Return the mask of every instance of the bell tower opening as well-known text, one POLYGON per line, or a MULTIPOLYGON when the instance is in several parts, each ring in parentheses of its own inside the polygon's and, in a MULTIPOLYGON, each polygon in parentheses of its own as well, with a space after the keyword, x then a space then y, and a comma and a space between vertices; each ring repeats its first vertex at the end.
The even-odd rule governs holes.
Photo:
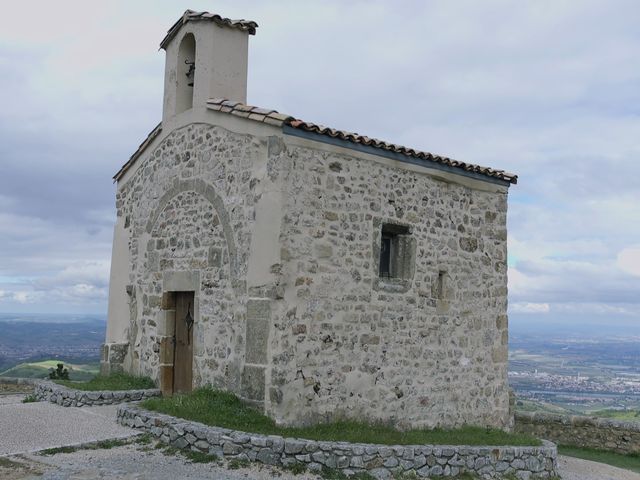
POLYGON ((173 117, 190 112, 206 110, 209 99, 223 98, 246 104, 248 59, 248 37, 256 33, 257 24, 253 21, 224 18, 216 14, 187 10, 183 15, 169 30, 159 46, 166 51, 165 62, 163 113, 163 123, 173 117))
POLYGON ((176 115, 192 108, 194 95, 196 60, 196 42, 193 34, 189 33, 184 36, 179 46, 176 79, 177 84, 176 101, 176 115))

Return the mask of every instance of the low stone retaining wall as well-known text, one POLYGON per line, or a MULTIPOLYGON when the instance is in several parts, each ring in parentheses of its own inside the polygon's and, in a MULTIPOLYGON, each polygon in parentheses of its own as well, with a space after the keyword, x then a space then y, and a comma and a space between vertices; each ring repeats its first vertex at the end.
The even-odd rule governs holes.
POLYGON ((500 478, 505 475, 515 475, 517 479, 550 478, 556 475, 557 466, 556 459, 557 451, 555 445, 545 441, 542 447, 483 446, 435 446, 429 445, 395 446, 318 441, 248 433, 210 426, 148 411, 132 405, 123 405, 118 408, 117 418, 120 424, 143 430, 150 433, 163 442, 182 449, 189 449, 224 457, 229 457, 279 466, 289 466, 296 463, 305 464, 312 471, 321 470, 323 466, 340 470, 347 475, 365 471, 377 478, 391 478, 394 473, 415 472, 419 477, 436 476, 455 476, 465 472, 475 473, 483 478, 500 478))
POLYGON ((96 406, 101 405, 117 404, 125 402, 138 401, 148 398, 160 396, 161 393, 159 389, 128 390, 118 391, 85 391, 68 388, 50 381, 43 380, 36 383, 34 394, 39 401, 48 401, 66 407, 96 406))
POLYGON ((0 384, 14 385, 18 385, 22 386, 25 385, 36 386, 41 380, 35 379, 16 377, 0 377, 0 384))
POLYGON ((584 416, 568 416, 540 413, 523 413, 517 412, 515 418, 515 431, 532 435, 550 440, 560 444, 574 446, 609 450, 619 453, 627 454, 632 453, 640 453, 640 422, 628 422, 584 416))

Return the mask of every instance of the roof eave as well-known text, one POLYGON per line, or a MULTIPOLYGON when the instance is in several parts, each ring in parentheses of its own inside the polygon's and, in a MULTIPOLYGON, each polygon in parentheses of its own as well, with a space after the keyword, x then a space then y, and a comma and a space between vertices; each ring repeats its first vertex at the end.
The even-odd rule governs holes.
POLYGON ((158 136, 162 131, 162 123, 159 123, 148 135, 145 139, 139 146, 129 159, 120 169, 113 177, 114 182, 118 182, 126 172, 131 167, 147 148, 158 136))
POLYGON ((297 128, 290 125, 283 125, 283 133, 301 138, 337 146, 369 154, 387 158, 405 163, 419 166, 424 168, 442 171, 502 186, 508 187, 512 184, 517 183, 517 175, 507 174, 506 173, 499 177, 464 169, 411 156, 405 154, 368 145, 357 143, 347 140, 297 128))
POLYGON ((191 21, 211 21, 222 27, 238 29, 246 32, 250 35, 255 35, 258 25, 255 21, 240 19, 242 20, 235 20, 231 19, 207 12, 199 12, 187 9, 183 14, 169 29, 167 33, 160 43, 160 48, 166 50, 166 47, 184 25, 191 21))

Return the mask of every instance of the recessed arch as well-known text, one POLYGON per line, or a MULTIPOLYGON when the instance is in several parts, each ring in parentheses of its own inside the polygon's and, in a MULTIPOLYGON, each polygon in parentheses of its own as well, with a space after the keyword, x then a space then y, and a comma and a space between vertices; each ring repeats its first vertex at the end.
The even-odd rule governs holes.
POLYGON ((230 222, 228 213, 221 198, 214 189, 214 187, 200 179, 189 179, 187 180, 175 180, 172 185, 160 199, 150 215, 146 224, 145 229, 147 233, 151 234, 156 223, 159 217, 172 199, 179 194, 185 192, 195 192, 200 195, 210 203, 218 215, 226 243, 229 256, 230 275, 232 286, 237 292, 241 286, 238 280, 238 261, 236 244, 230 222))
POLYGON ((188 32, 183 38, 179 46, 176 77, 176 115, 193 107, 193 100, 195 80, 196 42, 194 35, 188 32))

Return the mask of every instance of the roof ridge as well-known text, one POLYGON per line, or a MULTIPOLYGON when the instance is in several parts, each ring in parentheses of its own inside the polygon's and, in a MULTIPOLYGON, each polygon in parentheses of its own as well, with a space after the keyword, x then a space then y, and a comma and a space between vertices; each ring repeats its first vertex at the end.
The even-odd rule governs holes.
POLYGON ((160 44, 160 48, 164 49, 170 41, 177 33, 181 27, 190 21, 212 21, 222 27, 226 27, 238 29, 246 32, 251 35, 255 35, 258 25, 256 21, 241 19, 232 19, 224 17, 218 14, 205 11, 195 11, 188 8, 182 15, 170 28, 160 44))
POLYGON ((275 110, 261 108, 222 98, 215 98, 207 101, 207 107, 212 110, 230 114, 280 127, 285 126, 354 143, 368 146, 422 160, 429 161, 470 172, 499 179, 512 184, 517 184, 518 175, 506 171, 468 163, 450 158, 388 142, 356 133, 340 130, 301 120, 289 115, 279 113, 275 110))

